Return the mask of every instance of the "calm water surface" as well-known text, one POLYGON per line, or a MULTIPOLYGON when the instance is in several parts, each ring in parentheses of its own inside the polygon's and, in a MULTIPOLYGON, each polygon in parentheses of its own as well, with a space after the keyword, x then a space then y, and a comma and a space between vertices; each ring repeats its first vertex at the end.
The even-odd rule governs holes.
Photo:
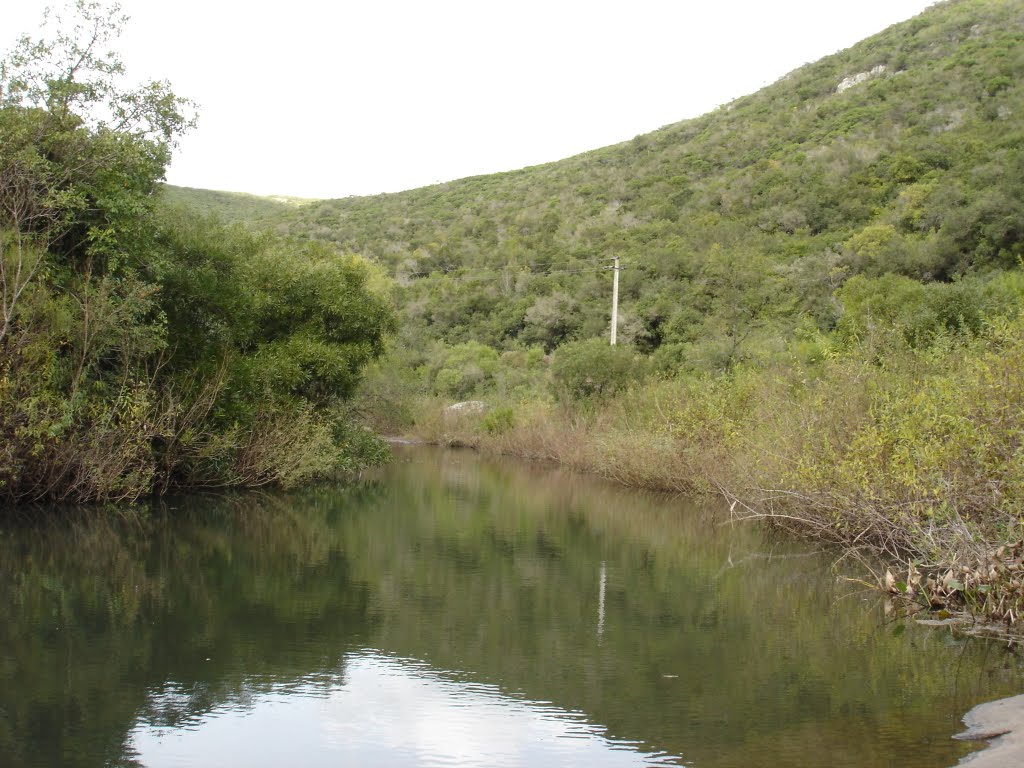
POLYGON ((832 558, 751 525, 729 525, 718 506, 633 492, 581 477, 521 464, 483 460, 471 453, 399 448, 394 463, 355 488, 216 499, 181 499, 140 518, 82 514, 38 526, 7 521, 0 530, 0 766, 641 766, 949 766, 972 748, 951 740, 965 711, 978 702, 1024 691, 1024 666, 1019 656, 992 642, 963 639, 887 615, 880 600, 839 575, 857 575, 853 566, 832 568, 832 558))

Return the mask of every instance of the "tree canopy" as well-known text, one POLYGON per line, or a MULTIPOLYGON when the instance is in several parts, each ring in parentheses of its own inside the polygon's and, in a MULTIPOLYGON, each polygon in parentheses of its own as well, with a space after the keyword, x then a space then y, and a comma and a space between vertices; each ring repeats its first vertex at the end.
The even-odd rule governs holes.
POLYGON ((179 486, 293 483, 354 466, 378 453, 349 423, 343 407, 365 364, 380 354, 394 322, 387 301, 373 285, 374 271, 357 257, 342 255, 335 246, 295 244, 276 237, 250 235, 188 211, 156 206, 156 193, 177 138, 194 124, 194 107, 162 81, 127 87, 122 62, 110 50, 126 23, 117 5, 80 0, 48 20, 49 38, 23 38, 0 62, 0 436, 0 497, 7 499, 122 499, 179 486))

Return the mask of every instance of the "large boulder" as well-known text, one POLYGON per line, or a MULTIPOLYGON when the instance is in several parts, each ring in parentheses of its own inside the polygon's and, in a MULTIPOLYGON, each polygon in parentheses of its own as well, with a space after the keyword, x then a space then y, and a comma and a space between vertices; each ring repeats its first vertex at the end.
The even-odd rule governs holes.
POLYGON ((487 406, 484 402, 476 400, 471 400, 453 404, 444 409, 445 416, 481 415, 486 411, 487 406))

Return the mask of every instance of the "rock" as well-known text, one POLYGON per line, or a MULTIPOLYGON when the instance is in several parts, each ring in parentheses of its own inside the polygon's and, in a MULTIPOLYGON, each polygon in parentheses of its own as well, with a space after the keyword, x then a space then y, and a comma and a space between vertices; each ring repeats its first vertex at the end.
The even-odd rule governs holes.
POLYGON ((484 402, 475 400, 456 403, 449 406, 444 409, 445 416, 466 415, 481 415, 486 411, 487 406, 484 402))
POLYGON ((877 65, 869 71, 859 73, 844 79, 837 85, 836 90, 837 94, 864 82, 873 77, 877 77, 886 71, 886 65, 877 65))
POLYGON ((968 740, 988 740, 992 743, 985 749, 967 756, 958 765, 967 765, 971 768, 1018 768, 1024 764, 1024 694, 983 704, 974 707, 962 719, 969 729, 954 738, 968 740))

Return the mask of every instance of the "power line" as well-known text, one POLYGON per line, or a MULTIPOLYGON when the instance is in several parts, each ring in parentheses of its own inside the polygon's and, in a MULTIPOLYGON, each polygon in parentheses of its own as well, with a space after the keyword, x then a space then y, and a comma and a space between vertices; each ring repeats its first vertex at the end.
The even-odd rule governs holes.
POLYGON ((443 276, 451 276, 453 282, 484 281, 488 279, 505 279, 522 274, 533 276, 541 276, 571 274, 595 273, 600 271, 605 260, 599 259, 583 261, 594 265, 589 267, 569 269, 549 269, 541 271, 533 271, 533 267, 554 265, 555 261, 545 264, 531 265, 520 268, 513 267, 495 268, 480 268, 473 270, 465 270, 461 268, 449 270, 437 270, 406 273, 405 277, 420 277, 436 275, 443 276))
MULTIPOLYGON (((590 264, 602 264, 607 260, 595 257, 586 259, 577 259, 571 262, 558 262, 554 261, 524 264, 522 265, 512 264, 501 267, 487 267, 467 268, 472 271, 479 272, 499 272, 508 270, 510 268, 516 267, 532 269, 554 266, 560 264, 564 264, 568 266, 574 266, 579 263, 590 264)), ((432 272, 421 272, 416 274, 429 274, 432 272)), ((442 269, 443 273, 450 270, 442 269)), ((456 269, 468 269, 460 267, 456 269)))

